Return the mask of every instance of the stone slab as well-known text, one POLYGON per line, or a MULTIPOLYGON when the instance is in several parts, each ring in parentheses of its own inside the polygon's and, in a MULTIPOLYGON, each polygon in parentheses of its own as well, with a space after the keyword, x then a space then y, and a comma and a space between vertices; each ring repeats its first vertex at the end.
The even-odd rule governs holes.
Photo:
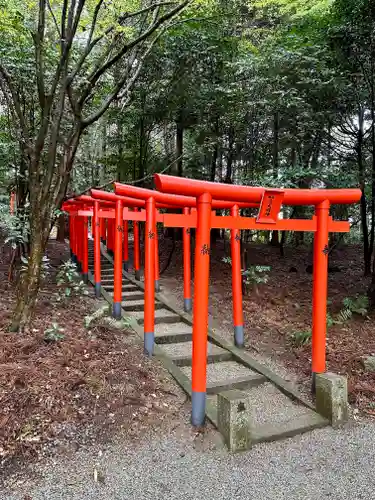
MULTIPOLYGON (((237 378, 247 376, 254 373, 246 367, 234 361, 226 361, 223 362, 211 364, 207 366, 207 383, 210 384, 219 383, 225 381, 226 383, 232 379, 233 381, 237 378)), ((182 370, 191 379, 191 367, 183 367, 182 370)))
MULTIPOLYGON (((243 390, 250 396, 252 411, 252 416, 255 428, 266 425, 280 426, 286 422, 304 417, 312 416, 317 413, 301 404, 295 403, 272 384, 268 382, 256 387, 243 390)), ((217 396, 209 396, 212 406, 217 407, 217 396)))
POLYGON ((265 377, 259 374, 252 374, 250 375, 241 377, 234 379, 236 380, 230 379, 226 380, 219 383, 216 382, 207 384, 207 394, 211 395, 214 394, 218 394, 219 392, 226 391, 232 389, 244 390, 252 387, 256 387, 266 382, 267 380, 265 377))

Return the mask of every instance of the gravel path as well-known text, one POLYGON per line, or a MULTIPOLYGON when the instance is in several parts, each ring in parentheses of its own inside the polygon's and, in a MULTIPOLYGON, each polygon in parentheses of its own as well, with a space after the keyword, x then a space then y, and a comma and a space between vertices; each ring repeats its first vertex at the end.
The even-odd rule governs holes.
POLYGON ((245 453, 233 456, 224 449, 216 433, 211 430, 204 436, 193 437, 187 426, 168 436, 152 436, 136 446, 126 447, 119 445, 106 448, 100 457, 95 451, 78 452, 70 459, 57 462, 28 474, 34 480, 14 485, 14 493, 0 493, 1 500, 43 500, 96 500, 189 499, 222 500, 232 499, 255 500, 321 500, 326 498, 336 500, 370 500, 375 498, 375 424, 353 424, 338 432, 328 428, 277 443, 260 445, 245 453), (93 470, 96 464, 105 477, 104 482, 93 482, 93 470))

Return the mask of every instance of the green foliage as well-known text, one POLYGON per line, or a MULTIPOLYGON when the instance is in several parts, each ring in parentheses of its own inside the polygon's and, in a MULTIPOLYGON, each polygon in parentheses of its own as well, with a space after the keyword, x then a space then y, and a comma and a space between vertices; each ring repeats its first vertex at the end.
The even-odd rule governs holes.
POLYGON ((45 328, 44 335, 44 341, 50 343, 58 342, 64 339, 65 335, 63 334, 64 330, 64 329, 59 326, 58 323, 52 323, 52 325, 46 329, 45 328))
POLYGON ((84 317, 84 325, 88 330, 92 324, 92 323, 96 322, 104 317, 109 314, 110 314, 110 307, 109 305, 105 305, 97 310, 92 314, 84 317))
POLYGON ((311 328, 307 330, 293 332, 290 336, 291 341, 292 343, 295 347, 299 347, 310 344, 311 342, 312 337, 312 333, 311 328))
POLYGON ((365 318, 368 314, 369 301, 367 296, 361 295, 357 295, 355 298, 347 297, 343 300, 343 307, 340 311, 338 315, 337 321, 340 323, 344 323, 351 319, 354 314, 359 315, 365 318))
MULTIPOLYGON (((242 270, 242 276, 245 284, 249 286, 250 285, 255 285, 263 284, 268 282, 269 276, 267 273, 271 272, 271 267, 267 266, 253 265, 246 270, 242 270)), ((223 262, 231 265, 232 261, 231 256, 227 256, 222 258, 223 262)))
POLYGON ((271 266, 264 266, 254 265, 256 266, 251 266, 247 269, 242 271, 242 275, 246 285, 255 285, 267 283, 269 278, 268 274, 271 270, 271 266))
POLYGON ((57 300, 61 301, 70 297, 77 296, 87 295, 89 293, 85 284, 81 279, 80 275, 75 264, 70 260, 61 265, 58 272, 57 277, 57 284, 59 288, 59 291, 57 296, 57 300))

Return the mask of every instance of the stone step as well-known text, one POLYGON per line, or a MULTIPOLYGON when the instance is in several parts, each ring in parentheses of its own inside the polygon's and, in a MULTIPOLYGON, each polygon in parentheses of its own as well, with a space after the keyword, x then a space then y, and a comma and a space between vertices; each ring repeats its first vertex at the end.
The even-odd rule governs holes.
MULTIPOLYGON (((179 321, 180 317, 174 313, 167 309, 163 308, 162 309, 156 310, 155 313, 155 324, 166 323, 175 323, 179 321)), ((141 311, 140 312, 136 312, 132 313, 132 316, 136 318, 139 324, 143 324, 144 322, 144 313, 145 312, 141 311)))
MULTIPOLYGON (((124 300, 126 301, 131 300, 129 301, 138 300, 142 300, 144 299, 144 295, 143 291, 138 289, 133 289, 135 290, 126 290, 126 291, 123 295, 124 300)), ((108 294, 113 295, 113 291, 108 294)))
MULTIPOLYGON (((132 291, 134 290, 141 291, 137 286, 130 283, 123 283, 122 286, 123 291, 132 291)), ((114 290, 114 286, 113 282, 107 282, 104 280, 101 281, 101 282, 104 288, 108 291, 112 291, 114 290)))
POLYGON ((155 325, 155 342, 162 345, 167 344, 191 341, 192 337, 192 326, 182 322, 176 322, 169 324, 159 324, 155 325))
MULTIPOLYGON (((125 297, 125 301, 122 302, 122 308, 126 311, 132 311, 136 312, 140 311, 144 311, 144 302, 143 298, 140 300, 133 300, 129 297, 125 297)), ((155 306, 155 310, 161 309, 165 306, 161 303, 156 301, 155 306)))
MULTIPOLYGON (((113 297, 114 295, 113 285, 112 287, 111 285, 109 289, 108 286, 102 283, 101 282, 102 287, 107 293, 113 297)), ((122 293, 123 299, 126 295, 128 291, 129 293, 129 288, 126 287, 126 285, 124 286, 123 284, 122 289, 122 293)))
MULTIPOLYGON (((237 379, 245 376, 254 375, 255 373, 243 365, 234 361, 226 361, 224 362, 215 363, 207 366, 207 383, 210 384, 216 384, 216 385, 224 383, 227 384, 237 379)), ((191 367, 184 367, 180 369, 191 379, 191 367)))
POLYGON ((211 395, 230 390, 235 389, 242 390, 258 386, 266 382, 268 380, 263 375, 252 372, 253 373, 247 376, 239 377, 233 380, 231 379, 227 381, 219 382, 212 382, 207 384, 207 394, 211 395))
MULTIPOLYGON (((190 341, 188 342, 180 343, 164 344, 161 348, 166 354, 169 357, 174 361, 177 366, 191 366, 192 360, 192 342, 190 341)), ((207 362, 210 363, 225 361, 232 359, 231 353, 211 343, 207 343, 207 362)))
MULTIPOLYGON (((244 389, 244 392, 250 395, 251 403, 251 417, 253 425, 254 442, 272 441, 289 437, 320 427, 327 425, 327 421, 320 416, 315 412, 301 404, 294 402, 270 382, 267 382, 255 387, 244 389)), ((208 412, 212 411, 215 419, 215 410, 217 413, 217 395, 208 396, 209 407, 208 412)), ((208 369, 212 366, 218 365, 209 365, 208 369)))

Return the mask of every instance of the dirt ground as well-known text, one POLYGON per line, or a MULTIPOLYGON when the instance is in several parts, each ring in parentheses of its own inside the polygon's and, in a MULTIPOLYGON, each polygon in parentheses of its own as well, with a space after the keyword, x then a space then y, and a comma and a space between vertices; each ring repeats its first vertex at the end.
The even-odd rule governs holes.
MULTIPOLYGON (((271 267, 268 283, 259 285, 257 294, 253 288, 249 290, 243 301, 246 342, 246 347, 254 356, 258 354, 266 358, 272 358, 289 371, 295 374, 305 387, 310 385, 311 344, 297 346, 292 342, 291 334, 311 328, 312 303, 312 275, 305 270, 311 263, 311 249, 306 247, 285 247, 285 256, 281 258, 279 249, 266 245, 248 244, 249 265, 262 265, 271 267)), ((328 329, 327 342, 327 369, 348 376, 350 402, 356 408, 370 417, 375 416, 375 374, 364 371, 363 358, 375 352, 375 337, 374 314, 364 317, 356 315, 342 324, 335 324, 328 329)), ((366 294, 368 280, 363 277, 362 256, 362 248, 355 246, 346 246, 333 252, 330 256, 329 263, 330 267, 338 267, 340 271, 329 274, 329 301, 328 310, 331 317, 336 318, 342 307, 343 298, 366 294)), ((223 257, 230 254, 229 242, 218 241, 212 248, 210 283, 210 313, 222 332, 232 337, 232 298, 230 265, 223 262, 223 257)), ((170 265, 162 276, 175 295, 181 296, 182 290, 181 246, 178 242, 170 265)), ((162 240, 160 246, 163 250, 163 255, 167 255, 171 244, 168 240, 162 240)), ((167 262, 162 257, 161 268, 167 262)))
POLYGON ((156 429, 180 414, 186 402, 185 396, 157 363, 145 358, 138 340, 132 332, 112 329, 99 324, 86 329, 83 318, 104 305, 93 298, 92 294, 86 297, 71 297, 62 303, 57 301, 56 290, 56 272, 62 261, 68 258, 66 245, 52 241, 47 251, 50 262, 50 267, 39 298, 35 320, 26 334, 9 333, 8 328, 15 301, 15 282, 8 282, 9 249, 2 247, 0 270, 0 453, 0 481, 6 476, 5 472, 17 471, 20 465, 64 453, 69 454, 92 443, 108 442, 114 437, 128 441, 139 438, 149 428, 156 429), (45 331, 55 322, 62 330, 63 339, 46 342, 45 331))

